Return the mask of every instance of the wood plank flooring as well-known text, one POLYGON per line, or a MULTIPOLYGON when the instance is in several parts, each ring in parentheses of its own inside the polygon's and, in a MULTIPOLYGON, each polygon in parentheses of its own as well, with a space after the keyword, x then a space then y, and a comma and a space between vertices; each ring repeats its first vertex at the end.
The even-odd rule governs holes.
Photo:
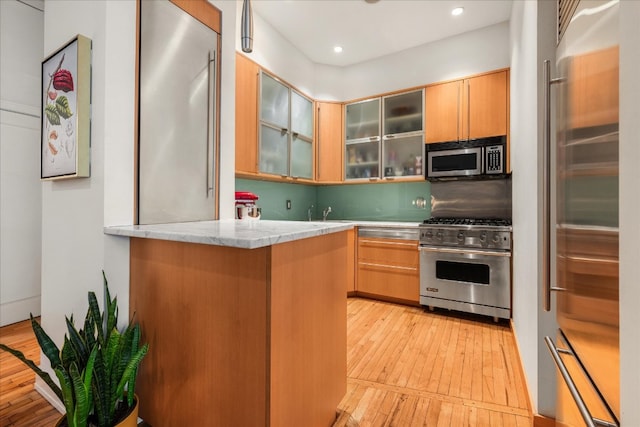
MULTIPOLYGON (((348 369, 347 392, 339 407, 334 427, 375 426, 431 426, 435 427, 480 426, 524 427, 533 425, 528 400, 513 335, 507 323, 496 324, 485 318, 450 314, 446 311, 430 313, 418 308, 357 298, 348 298, 348 369)), ((0 352, 0 427, 52 427, 60 414, 33 389, 34 373, 6 352, 0 352)), ((29 357, 38 360, 40 351, 28 321, 0 328, 0 342, 19 348, 29 357)))
POLYGON ((516 427, 533 425, 527 395, 513 334, 506 321, 497 324, 488 318, 438 311, 431 313, 418 308, 350 297, 348 301, 348 373, 348 390, 338 409, 338 417, 333 427, 352 426, 493 426, 516 427))
MULTIPOLYGON (((61 414, 42 397, 34 388, 35 374, 21 362, 9 353, 0 350, 0 427, 42 427, 55 425, 61 414)), ((40 359, 40 351, 29 320, 0 328, 0 342, 23 352, 25 356, 39 363, 40 359)))

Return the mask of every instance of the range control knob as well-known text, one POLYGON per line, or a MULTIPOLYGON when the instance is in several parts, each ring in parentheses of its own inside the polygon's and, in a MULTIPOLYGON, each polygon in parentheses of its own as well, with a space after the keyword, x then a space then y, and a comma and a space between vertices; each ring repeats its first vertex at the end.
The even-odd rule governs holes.
POLYGON ((500 235, 498 234, 494 234, 492 239, 495 244, 496 242, 496 244, 500 242, 500 235))
POLYGON ((440 241, 444 240, 443 239, 443 233, 442 231, 438 231, 436 234, 436 239, 440 241))
POLYGON ((426 239, 431 239, 433 238, 433 234, 432 231, 429 230, 424 233, 424 237, 428 238, 426 239))
POLYGON ((486 232, 482 232, 480 236, 480 240, 483 244, 484 243, 487 241, 487 234, 486 232))
POLYGON ((464 240, 464 233, 463 231, 459 231, 457 235, 457 239, 460 243, 461 242, 464 240))

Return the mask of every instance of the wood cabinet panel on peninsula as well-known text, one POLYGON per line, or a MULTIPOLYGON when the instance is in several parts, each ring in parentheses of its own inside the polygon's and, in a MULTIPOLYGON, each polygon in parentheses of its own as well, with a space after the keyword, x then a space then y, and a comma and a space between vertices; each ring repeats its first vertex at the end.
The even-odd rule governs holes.
POLYGON ((153 426, 202 425, 241 426, 329 426, 335 418, 337 406, 346 392, 346 307, 345 280, 347 264, 347 232, 338 232, 254 249, 249 249, 143 238, 131 238, 131 269, 130 310, 141 324, 145 339, 151 349, 140 369, 137 391, 140 397, 140 416, 153 426))

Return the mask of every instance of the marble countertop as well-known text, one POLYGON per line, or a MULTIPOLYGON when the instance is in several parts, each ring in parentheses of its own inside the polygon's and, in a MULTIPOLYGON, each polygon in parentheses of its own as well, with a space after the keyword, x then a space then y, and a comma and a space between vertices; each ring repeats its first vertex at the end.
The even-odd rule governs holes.
POLYGON ((206 221, 144 225, 109 226, 104 228, 104 233, 110 235, 166 240, 251 249, 348 230, 354 228, 354 223, 348 222, 313 222, 291 221, 251 220, 242 221, 238 220, 221 220, 217 221, 206 221))

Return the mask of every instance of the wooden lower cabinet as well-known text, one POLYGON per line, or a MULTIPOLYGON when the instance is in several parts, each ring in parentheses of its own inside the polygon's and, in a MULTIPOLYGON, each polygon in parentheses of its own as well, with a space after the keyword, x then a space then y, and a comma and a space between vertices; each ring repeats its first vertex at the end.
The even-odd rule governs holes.
POLYGON ((294 426, 327 427, 334 421, 337 407, 346 392, 346 339, 347 307, 344 287, 347 253, 347 232, 341 232, 255 249, 243 249, 210 245, 139 238, 131 238, 131 255, 130 312, 141 325, 144 341, 149 343, 150 350, 140 367, 136 390, 140 400, 140 416, 153 426, 294 426))
POLYGON ((419 261, 418 240, 411 240, 365 237, 359 237, 357 248, 357 293, 362 295, 419 305, 419 261))

